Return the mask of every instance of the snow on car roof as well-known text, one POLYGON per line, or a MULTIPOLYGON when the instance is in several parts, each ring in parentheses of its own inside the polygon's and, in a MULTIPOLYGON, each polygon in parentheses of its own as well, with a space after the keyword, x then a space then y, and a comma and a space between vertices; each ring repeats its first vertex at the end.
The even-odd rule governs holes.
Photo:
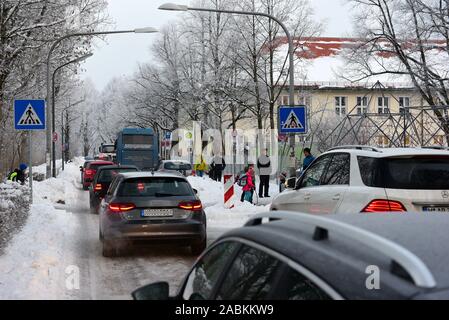
POLYGON ((365 149, 362 150, 343 146, 339 149, 335 149, 328 152, 336 153, 334 152, 349 151, 361 155, 368 155, 371 157, 381 158, 392 157, 399 156, 397 157, 406 156, 424 156, 428 155, 439 156, 449 156, 449 150, 432 149, 422 148, 373 148, 373 150, 365 149))
POLYGON ((161 172, 155 171, 154 173, 150 172, 138 172, 124 173, 120 174, 127 179, 136 178, 146 178, 159 177, 166 178, 164 177, 171 178, 184 178, 184 177, 174 173, 165 172, 161 172))

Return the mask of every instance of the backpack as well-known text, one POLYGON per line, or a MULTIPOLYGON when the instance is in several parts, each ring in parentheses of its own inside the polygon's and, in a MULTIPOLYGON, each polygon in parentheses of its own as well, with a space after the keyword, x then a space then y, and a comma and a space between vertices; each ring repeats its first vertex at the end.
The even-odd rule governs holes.
POLYGON ((240 176, 238 181, 238 185, 241 187, 245 187, 248 183, 248 178, 246 174, 244 174, 240 176))
POLYGON ((12 171, 12 172, 8 174, 7 179, 9 181, 17 181, 17 173, 16 171, 12 171))

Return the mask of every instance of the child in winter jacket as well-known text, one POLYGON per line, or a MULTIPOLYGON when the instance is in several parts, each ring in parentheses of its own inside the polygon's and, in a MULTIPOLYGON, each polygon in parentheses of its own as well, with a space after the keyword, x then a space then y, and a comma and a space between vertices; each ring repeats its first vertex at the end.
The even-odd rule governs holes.
POLYGON ((254 172, 254 168, 252 167, 250 167, 247 172, 246 175, 247 184, 243 187, 244 196, 244 200, 249 202, 252 203, 253 203, 253 192, 255 189, 255 185, 253 179, 254 172))

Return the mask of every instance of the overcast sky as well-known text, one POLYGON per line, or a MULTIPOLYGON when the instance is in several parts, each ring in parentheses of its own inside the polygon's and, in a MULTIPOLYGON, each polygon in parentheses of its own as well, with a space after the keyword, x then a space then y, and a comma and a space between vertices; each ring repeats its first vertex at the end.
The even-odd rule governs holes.
MULTIPOLYGON (((151 34, 141 35, 130 34, 126 35, 117 35, 109 36, 105 41, 99 41, 95 44, 94 55, 83 66, 86 71, 83 78, 90 78, 98 90, 102 90, 107 84, 111 80, 115 77, 132 74, 135 70, 138 63, 149 61, 151 57, 149 51, 149 47, 157 35, 151 34)), ((109 14, 114 22, 113 28, 117 30, 130 29, 149 26, 159 28, 171 21, 182 18, 183 14, 157 10, 158 6, 169 1, 165 0, 108 0, 109 6, 109 14)), ((346 4, 347 0, 310 0, 315 9, 317 19, 325 20, 327 28, 322 36, 348 36, 351 31, 351 16, 348 12, 350 7, 346 4)), ((188 1, 178 0, 178 3, 188 3, 188 1)))

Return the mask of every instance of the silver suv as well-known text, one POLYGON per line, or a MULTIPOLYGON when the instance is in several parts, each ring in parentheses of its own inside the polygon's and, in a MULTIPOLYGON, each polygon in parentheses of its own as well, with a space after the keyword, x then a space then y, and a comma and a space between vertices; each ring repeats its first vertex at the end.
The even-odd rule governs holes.
POLYGON ((333 149, 317 158, 297 182, 295 189, 284 192, 274 199, 271 210, 287 210, 315 214, 348 213, 361 212, 365 213, 382 212, 449 212, 449 152, 445 150, 437 150, 420 148, 400 149, 379 149, 361 146, 348 146, 333 149))

